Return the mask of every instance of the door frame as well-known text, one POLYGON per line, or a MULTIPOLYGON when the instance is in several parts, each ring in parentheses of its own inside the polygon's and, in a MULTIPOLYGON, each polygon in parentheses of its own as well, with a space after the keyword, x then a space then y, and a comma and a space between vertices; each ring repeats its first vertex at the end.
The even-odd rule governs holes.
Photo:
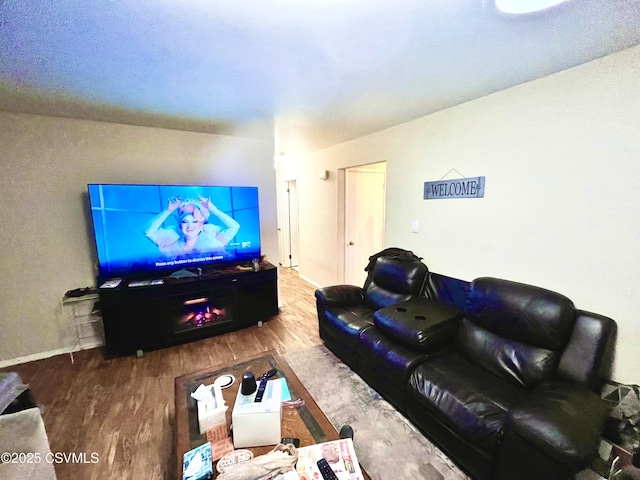
POLYGON ((278 231, 279 235, 279 263, 284 267, 298 267, 299 263, 299 219, 297 185, 296 179, 291 179, 280 182, 278 192, 280 209, 278 209, 280 214, 278 231))
MULTIPOLYGON (((386 161, 378 161, 360 165, 355 165, 338 169, 337 173, 338 189, 338 208, 337 212, 338 220, 338 254, 341 261, 337 262, 338 270, 338 277, 342 283, 346 283, 347 271, 347 242, 348 222, 347 213, 348 203, 347 192, 347 171, 374 165, 386 164, 386 161)), ((383 221, 383 244, 384 242, 384 230, 386 223, 386 212, 383 221)), ((384 202, 386 211, 386 187, 384 202)), ((385 169, 385 186, 386 184, 386 167, 385 169)), ((366 265, 361 266, 364 269, 366 265)))

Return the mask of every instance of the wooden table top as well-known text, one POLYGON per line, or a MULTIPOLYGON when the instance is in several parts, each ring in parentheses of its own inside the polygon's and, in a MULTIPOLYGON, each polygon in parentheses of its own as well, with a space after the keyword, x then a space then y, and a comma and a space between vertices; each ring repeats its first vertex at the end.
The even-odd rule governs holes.
MULTIPOLYGON (((231 415, 243 374, 250 370, 256 377, 274 367, 278 372, 273 378, 285 377, 293 400, 303 400, 290 406, 283 403, 282 412, 282 437, 299 438, 301 447, 339 439, 339 434, 315 402, 311 396, 283 358, 273 351, 252 357, 232 366, 219 366, 175 378, 176 461, 176 478, 182 480, 183 454, 206 442, 206 436, 199 433, 196 402, 190 395, 200 384, 211 385, 219 376, 229 374, 235 376, 235 382, 229 387, 222 390, 223 396, 228 409, 226 413, 227 425, 231 425, 231 415)), ((265 454, 273 450, 273 446, 249 448, 255 456, 265 454)), ((364 480, 370 480, 368 474, 363 470, 364 480)))

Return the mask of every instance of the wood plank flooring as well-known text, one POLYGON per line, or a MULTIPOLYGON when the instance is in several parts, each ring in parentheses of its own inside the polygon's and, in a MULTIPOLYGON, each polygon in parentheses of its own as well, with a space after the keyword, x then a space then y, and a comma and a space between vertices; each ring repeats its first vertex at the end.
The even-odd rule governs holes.
POLYGON ((54 466, 59 480, 76 479, 172 479, 176 470, 174 446, 174 378, 195 371, 240 360, 245 357, 272 350, 282 354, 320 344, 314 296, 315 287, 300 279, 295 270, 279 268, 281 313, 260 326, 256 326, 183 345, 146 353, 140 359, 135 356, 105 360, 102 347, 75 353, 75 365, 67 354, 5 368, 4 371, 16 371, 30 387, 38 404, 44 408, 43 416, 52 452, 85 453, 90 461, 93 452, 98 454, 98 463, 61 463, 54 466))

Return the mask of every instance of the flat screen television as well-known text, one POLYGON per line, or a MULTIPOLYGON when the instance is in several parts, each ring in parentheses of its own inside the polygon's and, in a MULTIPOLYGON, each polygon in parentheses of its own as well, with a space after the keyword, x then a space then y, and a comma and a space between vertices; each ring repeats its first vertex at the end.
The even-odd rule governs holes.
POLYGON ((258 197, 258 187, 230 186, 99 184, 88 184, 88 190, 100 273, 102 277, 119 277, 138 274, 152 274, 217 264, 244 263, 260 256, 260 231, 258 197))

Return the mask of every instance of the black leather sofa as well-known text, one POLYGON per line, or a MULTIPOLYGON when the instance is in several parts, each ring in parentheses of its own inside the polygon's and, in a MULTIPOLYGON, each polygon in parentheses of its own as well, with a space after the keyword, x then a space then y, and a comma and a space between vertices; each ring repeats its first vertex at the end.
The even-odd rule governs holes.
POLYGON ((557 293, 529 285, 493 278, 481 278, 468 282, 433 273, 413 253, 391 248, 374 256, 368 267, 369 273, 364 287, 341 285, 317 289, 316 296, 320 336, 331 350, 410 420, 468 474, 477 479, 524 480, 568 479, 589 465, 596 454, 600 433, 610 410, 609 405, 599 395, 603 380, 609 376, 617 328, 613 319, 576 309, 570 299, 557 293))

